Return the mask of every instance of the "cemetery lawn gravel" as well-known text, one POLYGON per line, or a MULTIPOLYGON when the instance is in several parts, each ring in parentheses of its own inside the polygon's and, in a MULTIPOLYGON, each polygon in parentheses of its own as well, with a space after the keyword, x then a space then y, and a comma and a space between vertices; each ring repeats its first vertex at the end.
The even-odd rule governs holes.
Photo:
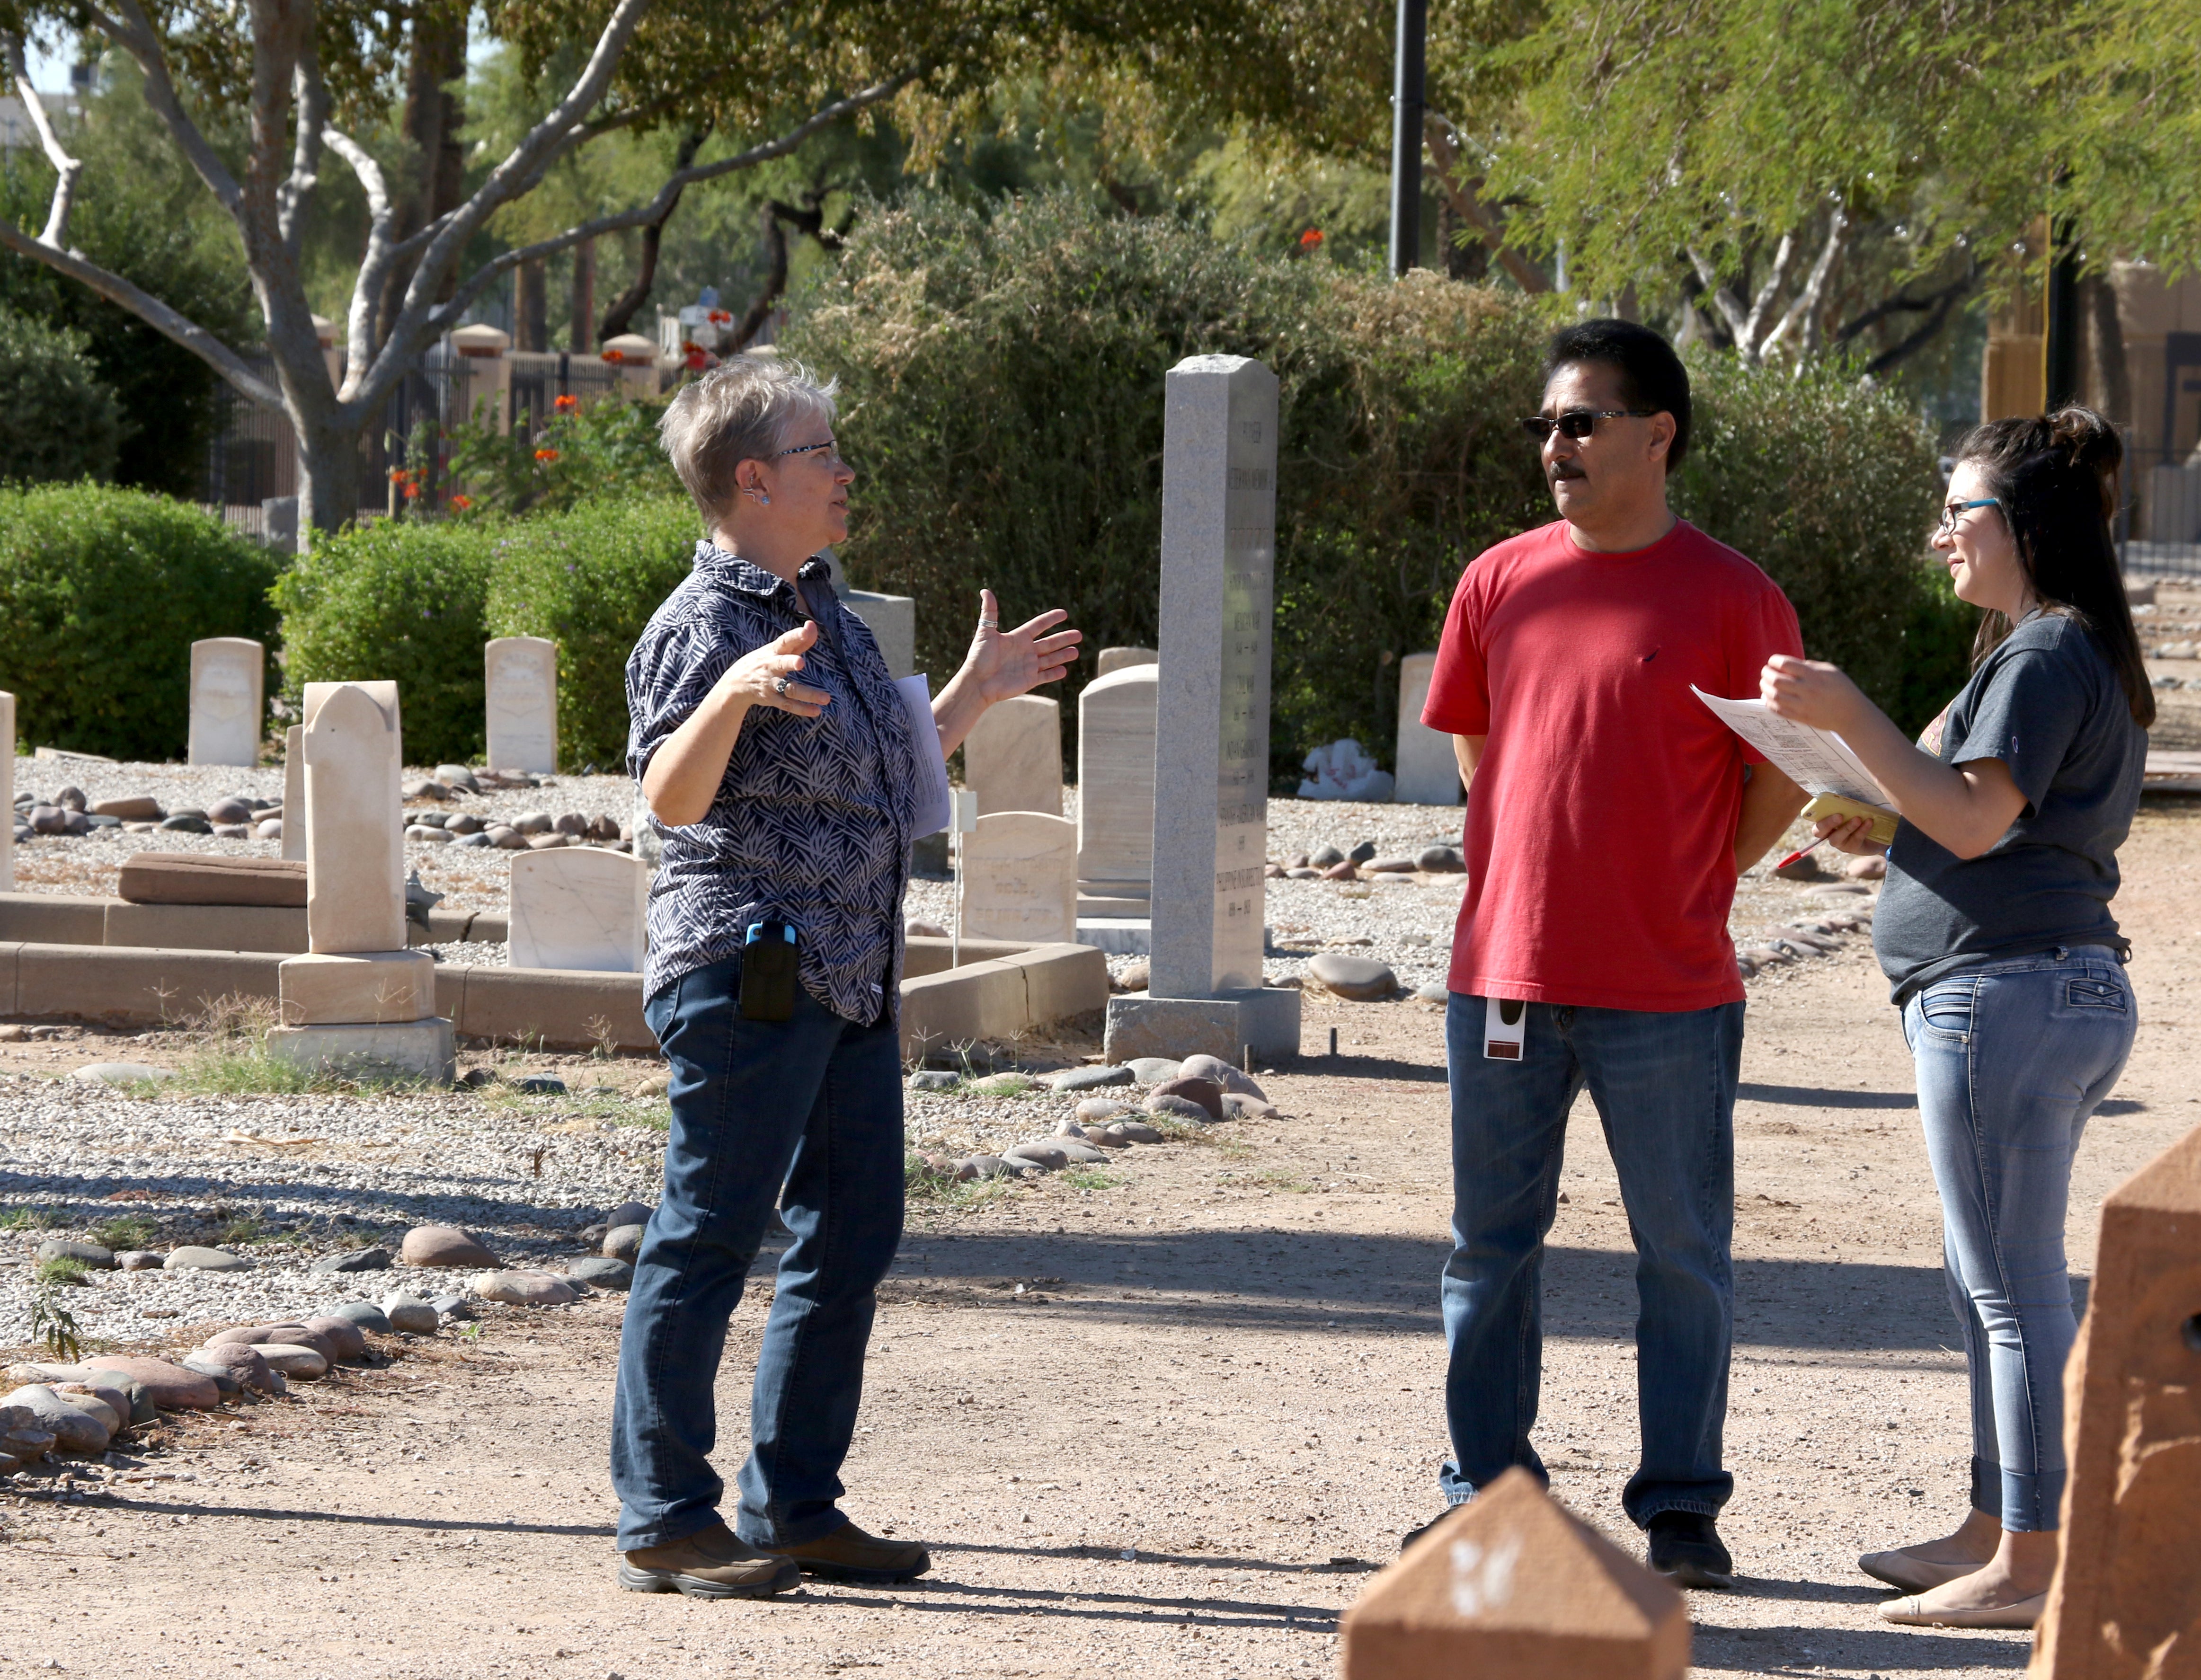
MULTIPOLYGON (((1136 1146, 1095 1169, 913 1198, 908 1234, 881 1303, 845 1507, 867 1527, 926 1540, 933 1572, 893 1589, 817 1585, 772 1604, 712 1604, 617 1590, 605 1455, 620 1297, 541 1310, 481 1305, 479 1326, 373 1338, 380 1364, 292 1384, 290 1398, 164 1421, 110 1462, 36 1468, 0 1481, 0 1598, 11 1607, 3 1670, 260 1677, 691 1676, 1324 1676, 1335 1671, 1335 1619, 1408 1528, 1435 1514, 1443 1352, 1435 1302, 1449 1179, 1440 1010, 1410 1000, 1358 1004, 1309 993, 1302 1045, 1312 1053, 1261 1078, 1284 1118, 1226 1122, 1182 1143, 1136 1146)), ((1968 1451, 1963 1369, 1940 1275, 1939 1223, 1899 1031, 1862 935, 1753 979, 1738 1137, 1737 1338, 1728 1442, 1738 1491, 1722 1523, 1742 1578, 1734 1593, 1689 1595, 1699 1675, 1987 1676, 2023 1669, 2026 1635, 1887 1627, 1855 1555, 1944 1531, 1963 1509, 1968 1451)), ((179 1062, 188 1043, 67 1027, 60 1039, 0 1046, 1 1353, 23 1358, 26 1261, 43 1234, 80 1236, 117 1213, 151 1219, 159 1247, 225 1239, 259 1263, 241 1274, 97 1273, 67 1304, 115 1348, 180 1353, 218 1328, 410 1286, 423 1295, 463 1286, 465 1273, 306 1274, 310 1259, 427 1220, 461 1224, 511 1262, 561 1268, 585 1224, 629 1196, 653 1200, 659 1147, 646 1061, 468 1051, 464 1063, 557 1075, 573 1094, 231 1096, 54 1083, 85 1061, 179 1062)), ((1635 1450, 1632 1261, 1611 1166, 1587 1102, 1574 1127, 1548 1264, 1542 1448, 1559 1498, 1636 1550, 1617 1504, 1635 1450)), ((2201 802, 2150 800, 2127 848, 2120 916, 2134 940, 2142 1028, 2130 1068, 2080 1155, 2069 1236, 2083 1277, 2103 1194, 2201 1118, 2192 930, 2201 924, 2201 802)), ((911 1098, 911 1129, 1003 1143, 1049 1131, 1068 1094, 911 1098)), ((721 1469, 737 1463, 775 1241, 732 1327, 719 1389, 721 1469)), ((1781 922, 1814 913, 1808 886, 1752 882, 1747 916, 1781 922)))

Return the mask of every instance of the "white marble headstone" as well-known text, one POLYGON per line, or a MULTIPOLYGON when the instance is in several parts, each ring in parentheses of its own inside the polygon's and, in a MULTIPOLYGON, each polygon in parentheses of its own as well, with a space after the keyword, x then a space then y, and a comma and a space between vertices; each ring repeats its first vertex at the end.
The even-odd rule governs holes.
POLYGON ((1461 787, 1453 737, 1429 728, 1421 720, 1437 655, 1432 652, 1411 654, 1401 661, 1394 797, 1396 802, 1447 806, 1460 803, 1461 787))
POLYGON ((402 730, 396 683, 383 681, 353 683, 307 683, 304 692, 308 947, 312 952, 337 954, 402 950, 407 946, 402 827, 402 730))
POLYGON ((1130 646, 1116 646, 1100 649, 1095 665, 1095 676, 1105 677, 1118 670, 1136 665, 1156 664, 1159 653, 1154 649, 1130 646))
POLYGON ((1150 995, 1157 998, 1203 998, 1262 984, 1277 418, 1277 378, 1260 362, 1230 355, 1201 355, 1183 360, 1167 374, 1163 475, 1161 609, 1157 724, 1150 995))
POLYGON ((306 772, 302 725, 291 725, 285 732, 284 796, 280 856, 286 860, 304 861, 307 858, 306 772))
POLYGON ((995 704, 983 714, 963 742, 965 785, 978 795, 980 816, 1005 811, 1034 811, 1059 817, 1061 808, 1061 740, 1059 702, 1048 698, 1025 694, 995 704))
POLYGON ((484 645, 487 756, 490 768, 549 774, 556 770, 557 715, 556 643, 543 638, 521 636, 495 639, 484 645))
POLYGON ((188 756, 189 764, 252 766, 256 764, 263 712, 264 648, 257 640, 224 637, 191 643, 188 756))
POLYGON ((1078 878, 1083 890, 1095 898, 1145 898, 1150 889, 1153 867, 1157 664, 1124 665, 1088 684, 1079 697, 1078 878))
POLYGON ((651 870, 647 863, 626 854, 584 846, 517 854, 511 866, 508 912, 508 965, 514 968, 637 972, 643 968, 646 943, 646 907, 651 870))
POLYGON ((962 933, 967 937, 1033 942, 1072 942, 1076 938, 1077 844, 1075 826, 1068 819, 1038 813, 1010 811, 982 816, 963 842, 962 933))

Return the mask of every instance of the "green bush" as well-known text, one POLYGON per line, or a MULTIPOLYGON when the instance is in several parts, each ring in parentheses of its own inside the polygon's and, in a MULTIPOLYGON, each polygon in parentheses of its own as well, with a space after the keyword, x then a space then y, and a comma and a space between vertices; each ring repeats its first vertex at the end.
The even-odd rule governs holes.
POLYGON ((1904 630, 1905 652, 1899 684, 1887 711, 1908 735, 1915 740, 1949 703, 1970 676, 1972 649, 1981 616, 1980 610, 1957 598, 1946 565, 1937 556, 1920 564, 1914 575, 1915 593, 1904 630))
POLYGON ((317 541, 280 579, 273 596, 283 614, 286 694, 295 706, 308 682, 394 679, 399 685, 405 753, 412 764, 478 761, 485 744, 484 641, 494 526, 408 520, 379 520, 317 541))
POLYGON ((1949 662, 1949 614, 1941 611, 1924 558, 1939 487, 1935 440, 1921 416, 1889 387, 1864 385, 1841 363, 1748 366, 1729 356, 1704 355, 1691 362, 1695 426, 1689 454, 1672 484, 1676 510, 1761 565, 1795 605, 1811 656, 1838 664, 1881 705, 1915 733, 1963 683, 1965 664, 1949 662), (1940 695, 1917 717, 1916 689, 1940 695))
POLYGON ((490 635, 542 635, 558 644, 559 762, 572 770, 592 764, 609 771, 623 764, 629 723, 623 679, 626 661, 652 612, 689 573, 701 523, 686 499, 660 498, 635 502, 586 502, 568 512, 510 521, 495 528, 487 616, 490 635))
POLYGON ((22 740, 132 760, 180 759, 187 746, 190 643, 214 636, 249 636, 272 647, 277 621, 267 595, 279 565, 273 553, 191 506, 139 492, 86 485, 0 489, 0 681, 17 696, 17 732, 22 740))
MULTIPOLYGON (((858 472, 847 559, 858 582, 918 599, 919 664, 943 677, 960 662, 982 582, 995 588, 1012 621, 1050 606, 1066 607, 1092 650, 1108 644, 1156 645, 1165 375, 1185 355, 1230 352, 1263 359, 1280 377, 1280 420, 1271 770, 1288 787, 1308 746, 1350 734, 1387 757, 1395 729, 1398 656, 1433 645, 1458 572, 1488 541, 1548 517, 1534 452, 1507 426, 1534 383, 1541 329, 1520 301, 1419 273, 1402 286, 1246 252, 1178 220, 1112 217, 1071 196, 1014 201, 992 218, 948 198, 921 197, 863 221, 842 261, 801 299, 781 347, 842 381, 840 437, 858 472)), ((1089 657, 1062 690, 1065 736, 1073 729, 1074 696, 1095 672, 1089 657)))
POLYGON ((30 318, 0 305, 0 479, 44 483, 111 478, 122 428, 116 394, 101 381, 86 355, 86 336, 30 318))

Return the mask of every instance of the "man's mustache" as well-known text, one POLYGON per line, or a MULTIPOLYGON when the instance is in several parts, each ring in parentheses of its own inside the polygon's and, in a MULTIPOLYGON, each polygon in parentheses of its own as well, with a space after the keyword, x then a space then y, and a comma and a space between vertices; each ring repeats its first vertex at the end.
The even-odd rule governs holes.
POLYGON ((1555 483, 1564 479, 1582 479, 1588 477, 1587 472, 1577 465, 1564 461, 1554 464, 1548 471, 1548 477, 1551 482, 1555 483))

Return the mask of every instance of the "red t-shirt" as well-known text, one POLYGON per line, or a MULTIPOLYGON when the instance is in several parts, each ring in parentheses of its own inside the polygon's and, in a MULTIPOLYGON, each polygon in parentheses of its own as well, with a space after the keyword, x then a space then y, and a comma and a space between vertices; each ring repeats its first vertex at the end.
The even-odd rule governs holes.
POLYGON ((1455 992, 1634 1010, 1682 1012, 1744 998, 1726 924, 1736 883, 1731 855, 1750 748, 1690 691, 1751 699, 1770 654, 1802 653, 1797 616, 1781 589, 1749 559, 1682 521, 1652 547, 1628 553, 1589 553, 1572 542, 1562 520, 1493 547, 1467 567, 1453 599, 1422 718, 1446 734, 1488 736, 1467 802, 1464 843, 1468 874, 1447 985, 1455 992))

